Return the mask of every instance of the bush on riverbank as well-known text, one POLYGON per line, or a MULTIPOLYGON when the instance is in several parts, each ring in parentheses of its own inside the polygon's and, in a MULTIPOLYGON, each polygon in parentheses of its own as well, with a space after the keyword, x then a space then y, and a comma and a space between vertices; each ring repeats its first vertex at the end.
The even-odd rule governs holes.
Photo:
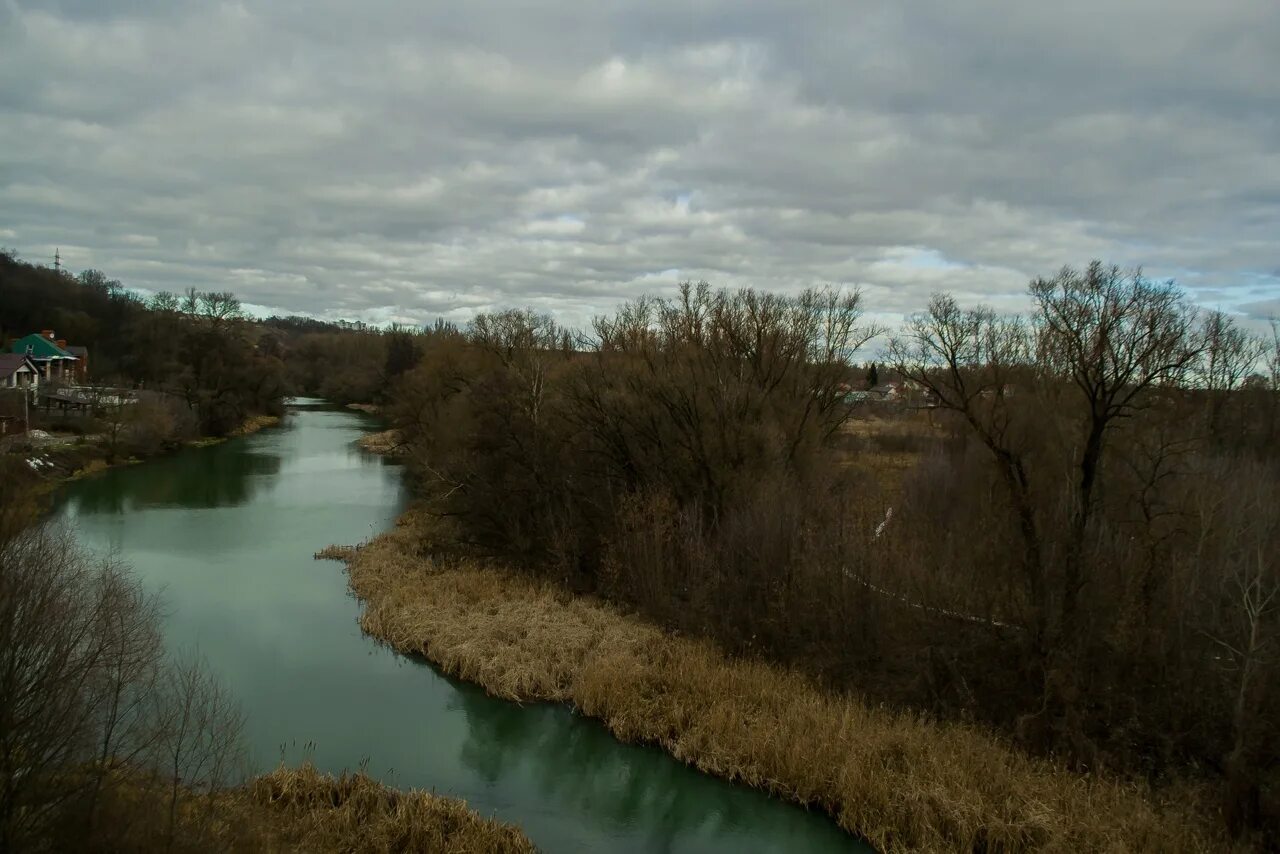
POLYGON ((425 656, 448 673, 480 684, 490 693, 507 699, 564 701, 601 720, 622 740, 655 743, 699 769, 829 811, 842 827, 885 850, 1207 851, 1216 843, 1196 810, 1195 791, 1165 792, 1161 803, 1142 787, 1099 776, 1082 777, 1024 755, 982 729, 893 712, 822 690, 800 675, 759 661, 729 660, 710 643, 677 637, 588 597, 571 597, 551 585, 476 564, 445 566, 423 551, 422 513, 409 512, 398 528, 357 549, 334 547, 317 556, 348 560, 352 589, 364 602, 361 627, 397 650, 425 656))

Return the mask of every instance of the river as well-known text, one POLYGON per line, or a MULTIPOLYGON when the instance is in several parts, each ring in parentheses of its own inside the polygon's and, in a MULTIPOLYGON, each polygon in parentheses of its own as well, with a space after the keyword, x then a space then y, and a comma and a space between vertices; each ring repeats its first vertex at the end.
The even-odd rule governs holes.
POLYGON ((559 706, 509 704, 388 650, 361 634, 356 622, 358 605, 349 593, 341 564, 314 561, 311 554, 329 543, 357 543, 390 526, 407 500, 398 467, 355 448, 353 441, 373 424, 366 415, 300 400, 280 428, 105 473, 70 484, 62 492, 56 513, 75 525, 84 545, 127 561, 150 588, 164 591, 167 641, 173 650, 198 650, 241 702, 246 719, 245 733, 254 772, 309 757, 323 770, 355 769, 364 761, 369 773, 396 787, 418 787, 461 798, 485 815, 517 823, 544 852, 867 851, 822 816, 691 770, 655 748, 621 744, 600 725, 559 706))

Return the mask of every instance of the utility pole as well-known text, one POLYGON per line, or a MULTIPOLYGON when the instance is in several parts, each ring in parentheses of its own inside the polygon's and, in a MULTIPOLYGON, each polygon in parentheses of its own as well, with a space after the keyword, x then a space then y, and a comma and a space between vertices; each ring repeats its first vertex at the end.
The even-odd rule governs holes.
POLYGON ((55 271, 61 273, 60 247, 55 249, 55 271))

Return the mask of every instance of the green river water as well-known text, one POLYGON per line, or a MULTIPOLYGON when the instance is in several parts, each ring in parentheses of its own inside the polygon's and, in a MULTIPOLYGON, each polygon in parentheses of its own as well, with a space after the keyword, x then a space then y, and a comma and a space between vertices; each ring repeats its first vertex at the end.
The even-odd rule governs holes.
POLYGON ((355 543, 389 527, 406 500, 398 468, 353 447, 354 440, 372 425, 364 415, 302 400, 277 429, 106 473, 68 485, 56 513, 74 524, 87 547, 119 556, 166 599, 168 643, 173 650, 198 650, 241 702, 254 771, 309 757, 323 770, 353 769, 366 760, 368 772, 394 786, 424 788, 462 798, 483 814, 518 824, 543 851, 651 851, 658 852, 867 851, 825 817, 701 774, 652 748, 620 744, 599 724, 552 705, 518 705, 487 697, 479 688, 444 677, 428 666, 393 653, 361 634, 341 564, 312 560, 312 553, 330 543, 355 543))

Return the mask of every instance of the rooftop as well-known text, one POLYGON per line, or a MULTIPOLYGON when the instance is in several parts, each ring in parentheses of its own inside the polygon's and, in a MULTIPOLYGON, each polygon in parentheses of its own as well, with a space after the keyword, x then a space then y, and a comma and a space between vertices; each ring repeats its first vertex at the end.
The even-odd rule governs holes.
POLYGON ((12 354, 25 354, 34 359, 46 360, 51 359, 77 359, 75 355, 58 346, 55 341, 39 333, 32 333, 22 338, 16 339, 9 349, 12 354))
POLYGON ((17 372, 21 366, 31 364, 27 356, 16 353, 0 353, 0 378, 6 378, 17 372))

